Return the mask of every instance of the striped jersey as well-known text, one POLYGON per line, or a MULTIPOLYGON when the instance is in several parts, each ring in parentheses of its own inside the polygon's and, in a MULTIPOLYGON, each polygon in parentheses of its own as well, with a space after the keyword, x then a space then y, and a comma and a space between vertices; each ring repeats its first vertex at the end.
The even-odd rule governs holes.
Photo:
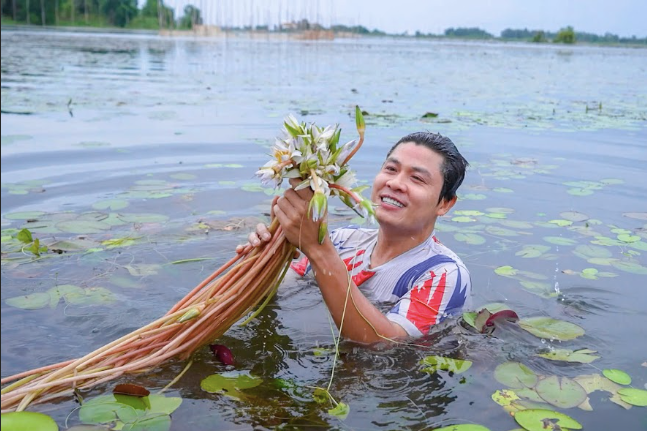
MULTIPOLYGON (((439 323, 448 316, 459 314, 463 308, 471 307, 471 282, 469 272, 458 256, 440 242, 433 233, 426 241, 383 264, 374 268, 370 268, 370 259, 378 237, 378 229, 369 229, 348 227, 334 230, 329 236, 358 288, 373 303, 395 303, 386 314, 387 318, 403 327, 410 336, 420 336, 428 333, 432 325, 439 323)), ((290 266, 303 277, 311 269, 306 256, 290 266)))

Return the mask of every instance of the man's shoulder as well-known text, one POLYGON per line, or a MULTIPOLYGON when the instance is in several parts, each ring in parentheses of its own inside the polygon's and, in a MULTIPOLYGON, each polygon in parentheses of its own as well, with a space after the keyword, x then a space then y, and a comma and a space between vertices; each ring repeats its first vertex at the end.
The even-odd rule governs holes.
POLYGON ((330 235, 332 241, 335 247, 340 250, 356 247, 367 241, 372 240, 377 234, 377 229, 372 229, 362 228, 358 226, 351 225, 344 227, 338 228, 332 231, 330 235))

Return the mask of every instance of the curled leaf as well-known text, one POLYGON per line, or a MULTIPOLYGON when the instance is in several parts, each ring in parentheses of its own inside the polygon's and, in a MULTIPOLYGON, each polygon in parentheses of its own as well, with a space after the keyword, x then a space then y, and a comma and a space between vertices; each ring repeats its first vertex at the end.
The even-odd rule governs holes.
POLYGON ((140 397, 145 397, 149 395, 150 391, 144 387, 138 385, 126 383, 126 384, 117 384, 113 390, 113 394, 127 395, 131 396, 140 397))

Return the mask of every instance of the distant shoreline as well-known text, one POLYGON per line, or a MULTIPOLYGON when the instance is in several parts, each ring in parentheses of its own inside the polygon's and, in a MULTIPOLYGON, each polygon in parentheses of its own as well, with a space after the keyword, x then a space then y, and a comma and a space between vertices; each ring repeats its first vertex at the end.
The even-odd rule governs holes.
POLYGON ((47 26, 20 24, 3 24, 0 29, 4 31, 31 31, 36 32, 43 31, 67 33, 116 34, 126 34, 156 36, 173 38, 178 37, 189 37, 209 39, 243 38, 256 39, 290 40, 313 41, 321 40, 328 41, 336 39, 398 39, 410 41, 433 41, 499 43, 523 44, 540 46, 569 47, 583 46, 594 47, 610 47, 647 48, 646 44, 618 43, 596 43, 579 41, 573 44, 551 43, 553 42, 535 43, 525 40, 497 38, 482 38, 433 36, 415 36, 386 34, 382 35, 370 35, 348 32, 333 32, 329 30, 313 30, 284 32, 251 30, 224 30, 206 27, 193 30, 186 30, 164 29, 160 30, 107 27, 80 26, 76 27, 66 26, 47 26))

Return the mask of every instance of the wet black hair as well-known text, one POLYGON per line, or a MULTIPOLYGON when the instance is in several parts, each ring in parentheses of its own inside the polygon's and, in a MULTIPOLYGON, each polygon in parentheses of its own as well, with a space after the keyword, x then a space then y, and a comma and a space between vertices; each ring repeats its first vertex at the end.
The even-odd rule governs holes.
POLYGON ((443 176, 443 184, 439 198, 439 203, 443 200, 452 200, 456 195, 457 190, 464 180, 466 169, 469 164, 449 138, 441 135, 429 132, 415 132, 400 139, 388 152, 387 158, 391 155, 396 148, 401 144, 410 142, 415 144, 424 146, 442 156, 444 160, 441 168, 443 176))

